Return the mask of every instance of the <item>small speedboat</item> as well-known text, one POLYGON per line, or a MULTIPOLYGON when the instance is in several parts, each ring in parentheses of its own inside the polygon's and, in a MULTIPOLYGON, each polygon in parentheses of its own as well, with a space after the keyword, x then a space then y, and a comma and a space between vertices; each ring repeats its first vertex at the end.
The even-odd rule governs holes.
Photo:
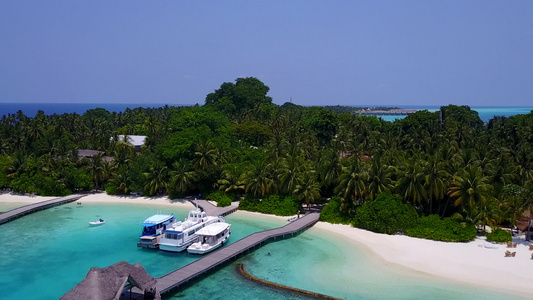
POLYGON ((92 226, 96 226, 105 224, 105 221, 103 219, 99 219, 98 221, 89 222, 89 225, 92 226))

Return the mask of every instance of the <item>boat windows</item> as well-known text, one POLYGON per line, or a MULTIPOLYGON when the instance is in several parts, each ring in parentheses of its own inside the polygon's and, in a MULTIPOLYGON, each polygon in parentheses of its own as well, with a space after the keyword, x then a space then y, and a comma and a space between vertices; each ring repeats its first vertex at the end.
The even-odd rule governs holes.
POLYGON ((155 226, 152 226, 148 227, 144 227, 143 230, 143 235, 152 235, 156 233, 156 229, 155 226))
POLYGON ((177 234, 179 233, 165 233, 165 238, 170 239, 175 239, 173 240, 181 239, 183 235, 181 233, 177 234))

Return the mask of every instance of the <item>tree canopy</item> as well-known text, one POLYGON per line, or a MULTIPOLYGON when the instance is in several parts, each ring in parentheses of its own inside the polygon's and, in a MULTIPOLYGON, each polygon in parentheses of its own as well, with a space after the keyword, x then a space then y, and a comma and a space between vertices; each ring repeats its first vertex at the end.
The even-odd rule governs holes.
POLYGON ((322 107, 306 107, 288 103, 277 107, 267 95, 270 88, 256 78, 250 77, 224 83, 206 98, 206 105, 185 107, 135 108, 112 113, 100 108, 92 109, 83 114, 46 115, 40 111, 33 119, 20 112, 3 116, 0 121, 0 185, 5 189, 42 195, 60 195, 96 189, 115 194, 142 193, 146 195, 168 194, 172 197, 213 193, 219 190, 231 199, 245 199, 252 208, 286 214, 310 205, 327 203, 325 218, 329 216, 337 222, 352 223, 360 212, 360 208, 386 194, 397 194, 401 203, 415 210, 420 216, 460 217, 462 223, 481 225, 515 225, 524 211, 533 208, 533 113, 508 117, 495 117, 484 125, 476 112, 466 106, 444 105, 438 112, 419 111, 394 122, 386 122, 376 117, 354 115, 343 110, 339 113, 322 107), (118 135, 147 135, 144 145, 138 150, 120 139, 118 135), (100 151, 89 157, 82 157, 86 149, 100 151))

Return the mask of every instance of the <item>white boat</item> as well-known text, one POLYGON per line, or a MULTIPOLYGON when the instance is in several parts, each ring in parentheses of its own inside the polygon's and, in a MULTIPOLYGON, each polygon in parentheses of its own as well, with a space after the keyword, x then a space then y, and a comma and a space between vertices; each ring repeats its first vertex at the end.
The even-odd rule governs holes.
POLYGON ((140 238, 139 242, 137 244, 138 247, 154 248, 158 247, 159 240, 162 235, 164 230, 170 227, 176 223, 176 217, 172 214, 163 214, 159 213, 151 216, 143 222, 143 229, 140 238))
POLYGON ((174 225, 164 230, 164 234, 159 241, 159 249, 166 251, 176 252, 180 252, 184 250, 196 240, 198 231, 208 225, 224 221, 223 217, 213 216, 207 216, 206 213, 197 208, 190 211, 187 218, 182 222, 177 222, 173 224, 174 225))
POLYGON ((206 226, 197 232, 197 242, 192 243, 187 249, 188 252, 194 254, 205 254, 210 252, 218 248, 224 244, 228 239, 231 233, 230 224, 223 222, 219 222, 206 226))
POLYGON ((105 224, 105 221, 103 219, 99 219, 98 221, 89 222, 89 225, 92 226, 96 226, 105 224))

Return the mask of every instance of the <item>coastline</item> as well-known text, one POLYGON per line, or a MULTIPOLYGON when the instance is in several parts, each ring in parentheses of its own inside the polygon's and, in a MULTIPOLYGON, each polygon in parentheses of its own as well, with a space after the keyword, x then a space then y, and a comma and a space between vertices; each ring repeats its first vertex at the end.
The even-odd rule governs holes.
MULTIPOLYGON (((357 247, 361 247, 384 261, 416 271, 457 282, 500 290, 514 294, 530 296, 533 292, 533 287, 529 284, 533 278, 533 272, 527 272, 528 264, 533 264, 528 246, 529 242, 517 240, 517 248, 507 249, 505 245, 499 245, 497 249, 490 249, 483 247, 485 242, 484 238, 479 238, 468 243, 450 243, 414 238, 401 235, 388 235, 375 233, 345 225, 318 222, 313 228, 325 231, 330 235, 336 235, 344 241, 357 247), (504 257, 505 250, 516 251, 516 257, 504 257)), ((83 205, 102 204, 129 204, 161 206, 191 209, 195 206, 187 200, 171 200, 167 197, 157 197, 111 196, 104 193, 89 194, 78 201, 83 205)), ((7 194, 1 194, 0 203, 19 203, 23 205, 52 199, 58 197, 22 196, 7 194)), ((281 220, 288 218, 246 211, 238 211, 239 214, 253 215, 258 218, 273 218, 281 220)))
POLYGON ((527 272, 528 263, 532 265, 531 252, 528 247, 529 242, 517 240, 518 244, 516 248, 508 249, 505 245, 499 244, 497 249, 484 248, 485 238, 477 238, 473 241, 466 243, 450 243, 416 238, 400 235, 389 235, 375 233, 346 225, 318 222, 314 227, 342 237, 346 241, 358 247, 363 247, 373 254, 387 262, 405 267, 409 269, 454 281, 503 291, 524 296, 531 296, 533 289, 530 283, 533 279, 533 272, 527 272), (516 251, 516 257, 504 257, 505 250, 516 251))

